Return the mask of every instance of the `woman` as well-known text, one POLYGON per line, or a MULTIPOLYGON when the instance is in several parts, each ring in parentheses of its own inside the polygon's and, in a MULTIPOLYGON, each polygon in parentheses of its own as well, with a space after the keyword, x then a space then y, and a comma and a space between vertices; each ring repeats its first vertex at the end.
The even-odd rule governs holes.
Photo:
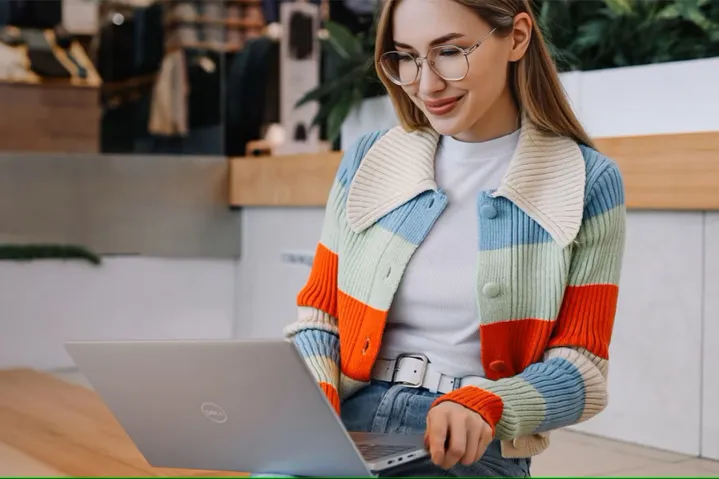
POLYGON ((402 474, 466 476, 529 476, 530 459, 548 447, 549 431, 587 420, 605 409, 608 353, 616 308, 625 223, 622 182, 616 165, 592 148, 592 143, 571 111, 527 0, 387 0, 379 23, 376 52, 379 75, 394 103, 402 127, 366 135, 346 151, 328 200, 325 222, 308 282, 298 297, 299 319, 285 330, 298 346, 327 396, 350 430, 403 433, 425 433, 431 459, 402 474))

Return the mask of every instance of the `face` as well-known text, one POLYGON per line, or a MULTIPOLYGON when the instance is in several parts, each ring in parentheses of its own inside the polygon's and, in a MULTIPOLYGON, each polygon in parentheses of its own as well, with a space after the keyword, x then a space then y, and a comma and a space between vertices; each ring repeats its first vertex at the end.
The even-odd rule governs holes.
MULTIPOLYGON (((470 49, 481 40, 486 39, 467 56, 468 64, 464 78, 458 79, 459 75, 447 79, 443 78, 428 65, 427 61, 421 61, 420 77, 413 83, 402 87, 411 100, 423 111, 434 129, 442 135, 450 135, 464 141, 478 141, 513 131, 517 121, 517 109, 512 98, 508 84, 508 69, 510 62, 517 61, 525 52, 531 32, 531 24, 528 16, 521 14, 516 17, 514 30, 508 35, 495 32, 491 35, 492 27, 469 8, 452 0, 400 0, 394 11, 393 22, 395 49, 425 58, 433 47, 445 45, 455 45, 465 49, 470 49), (504 132, 502 123, 507 123, 508 131, 504 132)), ((444 60, 440 53, 434 65, 438 65, 444 60)), ((462 54, 457 55, 456 51, 451 55, 463 61, 462 54)), ((447 52, 452 50, 435 49, 434 52, 447 52)))

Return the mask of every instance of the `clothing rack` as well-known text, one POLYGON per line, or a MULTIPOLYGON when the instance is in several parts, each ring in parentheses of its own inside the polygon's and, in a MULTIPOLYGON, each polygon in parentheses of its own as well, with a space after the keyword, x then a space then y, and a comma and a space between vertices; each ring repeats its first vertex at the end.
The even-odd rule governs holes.
POLYGON ((165 50, 169 53, 178 49, 201 49, 219 52, 236 52, 242 49, 246 40, 262 36, 266 27, 261 0, 161 0, 164 8, 164 23, 166 34, 165 50))

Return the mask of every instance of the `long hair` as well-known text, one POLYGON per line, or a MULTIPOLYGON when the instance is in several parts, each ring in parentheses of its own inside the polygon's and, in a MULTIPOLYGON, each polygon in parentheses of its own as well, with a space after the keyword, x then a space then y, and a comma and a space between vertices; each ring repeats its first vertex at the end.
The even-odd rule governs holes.
MULTIPOLYGON (((573 112, 559 78, 557 70, 531 7, 530 0, 452 0, 469 8, 477 14, 501 35, 505 36, 511 33, 515 16, 520 13, 526 13, 531 17, 533 26, 529 46, 523 58, 510 64, 510 87, 522 113, 540 129, 573 139, 578 143, 593 147, 592 141, 573 112)), ((375 63, 379 77, 389 93, 402 126, 409 131, 428 126, 429 122, 423 112, 410 100, 401 87, 389 80, 379 65, 379 60, 383 53, 394 49, 392 19, 395 8, 400 0, 385 0, 378 23, 375 50, 375 63)))

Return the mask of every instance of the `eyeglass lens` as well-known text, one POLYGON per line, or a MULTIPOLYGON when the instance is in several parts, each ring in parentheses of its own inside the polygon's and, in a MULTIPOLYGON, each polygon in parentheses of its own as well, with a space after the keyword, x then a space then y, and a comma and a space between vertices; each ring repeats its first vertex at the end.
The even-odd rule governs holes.
MULTIPOLYGON (((447 81, 460 80, 466 76, 468 69, 468 62, 465 54, 459 47, 451 46, 439 46, 431 49, 428 53, 426 61, 436 74, 447 81)), ((388 52, 381 58, 381 65, 387 75, 395 82, 406 86, 416 81, 419 75, 419 63, 414 55, 404 52, 388 52)))

